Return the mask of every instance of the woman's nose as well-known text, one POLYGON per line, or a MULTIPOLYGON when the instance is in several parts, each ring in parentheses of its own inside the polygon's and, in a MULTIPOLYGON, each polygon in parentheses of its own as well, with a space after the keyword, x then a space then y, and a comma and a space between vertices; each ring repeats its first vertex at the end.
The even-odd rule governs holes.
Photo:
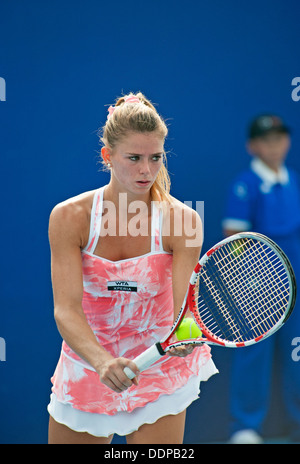
POLYGON ((143 174, 148 174, 150 172, 150 168, 149 161, 147 160, 145 160, 141 163, 140 168, 140 173, 143 174))

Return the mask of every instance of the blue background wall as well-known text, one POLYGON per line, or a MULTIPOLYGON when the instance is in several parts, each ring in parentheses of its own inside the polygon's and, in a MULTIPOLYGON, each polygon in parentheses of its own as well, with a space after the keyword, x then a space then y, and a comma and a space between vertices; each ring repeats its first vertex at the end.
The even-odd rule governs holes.
MULTIPOLYGON (((47 439, 47 405, 50 389, 50 378, 58 358, 61 341, 53 321, 47 229, 49 213, 56 203, 83 191, 95 188, 109 180, 107 174, 100 172, 97 163, 98 142, 96 132, 106 119, 106 106, 122 93, 141 90, 158 106, 158 110, 169 122, 170 134, 167 144, 174 195, 183 200, 205 200, 205 249, 220 239, 223 199, 230 179, 249 162, 244 148, 246 127, 250 118, 262 111, 273 111, 282 115, 294 130, 289 162, 300 170, 300 140, 299 121, 300 103, 291 99, 291 79, 300 75, 299 44, 299 0, 254 0, 250 2, 234 0, 195 1, 153 0, 149 1, 55 0, 0 0, 0 76, 6 80, 6 101, 0 101, 1 202, 1 284, 0 335, 6 342, 6 362, 0 362, 0 443, 45 443, 47 439)), ((227 440, 229 422, 228 393, 232 352, 216 348, 212 352, 221 373, 202 386, 202 399, 191 407, 188 418, 186 441, 190 443, 227 440)), ((280 402, 275 389, 275 394, 265 433, 270 436, 285 433, 280 402)))

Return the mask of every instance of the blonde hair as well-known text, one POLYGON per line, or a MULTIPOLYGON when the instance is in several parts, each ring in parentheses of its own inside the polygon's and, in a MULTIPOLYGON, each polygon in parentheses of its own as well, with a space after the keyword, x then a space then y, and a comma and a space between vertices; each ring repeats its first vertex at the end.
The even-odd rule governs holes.
MULTIPOLYGON (((152 132, 157 132, 164 140, 167 136, 168 132, 167 126, 150 101, 140 92, 135 94, 131 93, 116 100, 115 107, 110 107, 110 114, 102 130, 102 137, 100 139, 104 145, 112 149, 130 132, 139 132, 143 133, 152 132)), ((170 179, 166 165, 166 154, 164 151, 163 158, 163 162, 155 181, 151 189, 151 198, 155 201, 161 201, 163 200, 170 201, 170 179)))

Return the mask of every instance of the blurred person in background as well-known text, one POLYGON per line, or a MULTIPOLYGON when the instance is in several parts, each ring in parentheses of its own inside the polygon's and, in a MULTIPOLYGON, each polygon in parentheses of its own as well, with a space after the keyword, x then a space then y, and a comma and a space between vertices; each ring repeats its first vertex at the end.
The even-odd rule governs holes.
MULTIPOLYGON (((225 237, 241 231, 252 231, 262 233, 276 242, 288 256, 294 269, 296 277, 300 276, 300 181, 296 172, 286 166, 285 161, 291 145, 290 131, 280 117, 272 114, 262 114, 254 119, 250 124, 246 149, 252 158, 249 168, 237 176, 229 189, 222 226, 225 237)), ((230 444, 256 444, 263 443, 262 428, 269 409, 272 373, 273 367, 280 370, 281 391, 290 428, 289 437, 292 442, 300 442, 300 366, 292 357, 292 340, 300 336, 300 313, 296 308, 288 324, 273 337, 260 344, 235 351, 233 357, 230 398, 230 411, 232 418, 230 444), (279 347, 279 357, 274 357, 276 343, 279 347)))

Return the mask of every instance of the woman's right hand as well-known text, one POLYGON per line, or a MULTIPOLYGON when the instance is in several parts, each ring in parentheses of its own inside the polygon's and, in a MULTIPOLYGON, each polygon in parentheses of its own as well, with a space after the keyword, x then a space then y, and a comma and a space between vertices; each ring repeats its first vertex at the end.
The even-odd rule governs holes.
POLYGON ((114 391, 120 393, 124 391, 133 385, 138 385, 138 376, 140 372, 134 362, 126 358, 120 357, 118 358, 112 358, 105 361, 96 369, 100 377, 100 381, 114 391), (136 375, 132 380, 128 378, 124 371, 125 366, 126 367, 130 368, 136 375))

